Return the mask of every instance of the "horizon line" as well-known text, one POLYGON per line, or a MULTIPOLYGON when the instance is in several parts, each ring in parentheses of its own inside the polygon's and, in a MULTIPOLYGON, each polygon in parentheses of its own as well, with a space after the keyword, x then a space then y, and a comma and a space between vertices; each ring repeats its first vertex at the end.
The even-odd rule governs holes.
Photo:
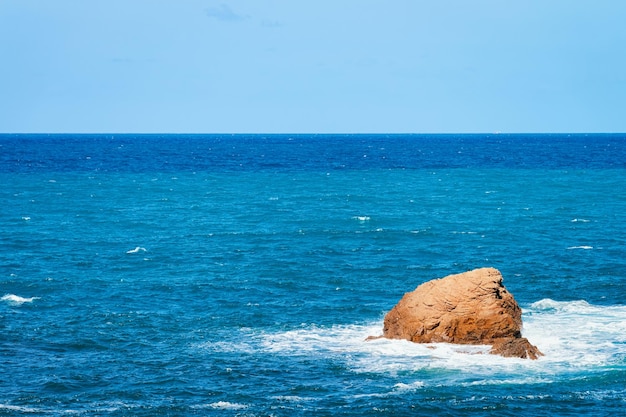
POLYGON ((569 132, 503 132, 499 131, 491 132, 134 132, 112 131, 110 132, 0 132, 0 135, 75 135, 145 135, 198 135, 215 136, 219 135, 230 136, 257 135, 266 135, 285 136, 289 135, 308 136, 329 136, 333 135, 350 136, 383 135, 399 136, 406 135, 429 135, 433 136, 466 135, 486 135, 493 136, 504 135, 502 136, 511 135, 626 135, 626 131, 622 132, 610 132, 606 131, 588 132, 579 132, 575 131, 569 132))

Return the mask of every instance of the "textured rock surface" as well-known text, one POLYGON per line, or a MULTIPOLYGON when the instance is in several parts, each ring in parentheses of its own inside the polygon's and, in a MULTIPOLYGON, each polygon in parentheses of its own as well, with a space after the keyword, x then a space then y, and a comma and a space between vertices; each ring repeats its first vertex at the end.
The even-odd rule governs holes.
POLYGON ((467 272, 429 281, 417 287, 413 292, 407 293, 386 316, 384 321, 383 336, 392 339, 404 339, 419 343, 441 342, 463 344, 485 344, 492 345, 492 353, 508 356, 535 359, 543 354, 521 336, 522 321, 520 307, 504 286, 501 273, 493 268, 482 268, 467 272))

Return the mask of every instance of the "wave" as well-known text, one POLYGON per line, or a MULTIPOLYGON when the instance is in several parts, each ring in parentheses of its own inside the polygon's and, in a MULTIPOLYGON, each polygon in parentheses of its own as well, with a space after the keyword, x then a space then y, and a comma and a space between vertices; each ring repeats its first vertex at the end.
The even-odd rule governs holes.
POLYGON ((585 300, 579 300, 563 302, 553 300, 548 298, 532 303, 527 310, 527 311, 532 313, 542 311, 555 311, 553 310, 580 312, 588 309, 597 310, 597 308, 611 308, 609 307, 594 307, 585 300))
POLYGON ((206 409, 227 410, 240 410, 248 408, 249 406, 245 404, 235 403, 230 402, 226 401, 220 401, 212 403, 201 405, 192 406, 191 408, 198 409, 206 409))
POLYGON ((316 398, 312 397, 304 397, 296 395, 279 395, 270 397, 274 400, 286 402, 301 403, 305 402, 316 401, 316 398))
POLYGON ((132 254, 140 252, 144 252, 148 251, 144 248, 138 246, 133 249, 126 251, 127 254, 132 254))
POLYGON ((524 327, 525 335, 536 344, 541 344, 540 348, 546 355, 546 361, 573 367, 600 366, 608 366, 615 363, 623 363, 626 353, 626 306, 599 306, 590 304, 584 300, 568 301, 563 302, 550 299, 544 299, 531 304, 526 312, 524 327))
POLYGON ((0 298, 0 301, 4 301, 14 305, 20 305, 26 303, 31 303, 35 300, 37 300, 41 298, 39 297, 33 297, 27 298, 15 295, 16 294, 7 294, 0 298))
POLYGON ((582 245, 580 246, 573 246, 566 248, 569 250, 577 249, 590 250, 595 248, 592 246, 582 245))

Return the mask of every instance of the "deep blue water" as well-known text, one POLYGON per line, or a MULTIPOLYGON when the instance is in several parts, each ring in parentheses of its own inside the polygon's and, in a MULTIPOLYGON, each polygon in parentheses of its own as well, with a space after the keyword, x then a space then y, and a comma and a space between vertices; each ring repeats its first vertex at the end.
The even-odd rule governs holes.
POLYGON ((415 415, 620 415, 626 403, 626 135, 115 135, 0 135, 0 415, 174 416, 415 415), (440 344, 428 346, 388 340, 364 341, 367 336, 381 334, 383 316, 403 295, 424 281, 484 266, 497 267, 523 310, 524 334, 546 354, 536 362, 484 354, 484 349, 440 344))

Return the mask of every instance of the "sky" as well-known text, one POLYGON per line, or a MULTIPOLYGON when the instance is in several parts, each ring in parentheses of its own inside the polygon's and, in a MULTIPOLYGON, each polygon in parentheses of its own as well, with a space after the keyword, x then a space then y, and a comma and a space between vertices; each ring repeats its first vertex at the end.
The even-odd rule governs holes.
POLYGON ((616 0, 235 0, 0 0, 0 133, 441 133, 626 132, 626 1, 616 0))

